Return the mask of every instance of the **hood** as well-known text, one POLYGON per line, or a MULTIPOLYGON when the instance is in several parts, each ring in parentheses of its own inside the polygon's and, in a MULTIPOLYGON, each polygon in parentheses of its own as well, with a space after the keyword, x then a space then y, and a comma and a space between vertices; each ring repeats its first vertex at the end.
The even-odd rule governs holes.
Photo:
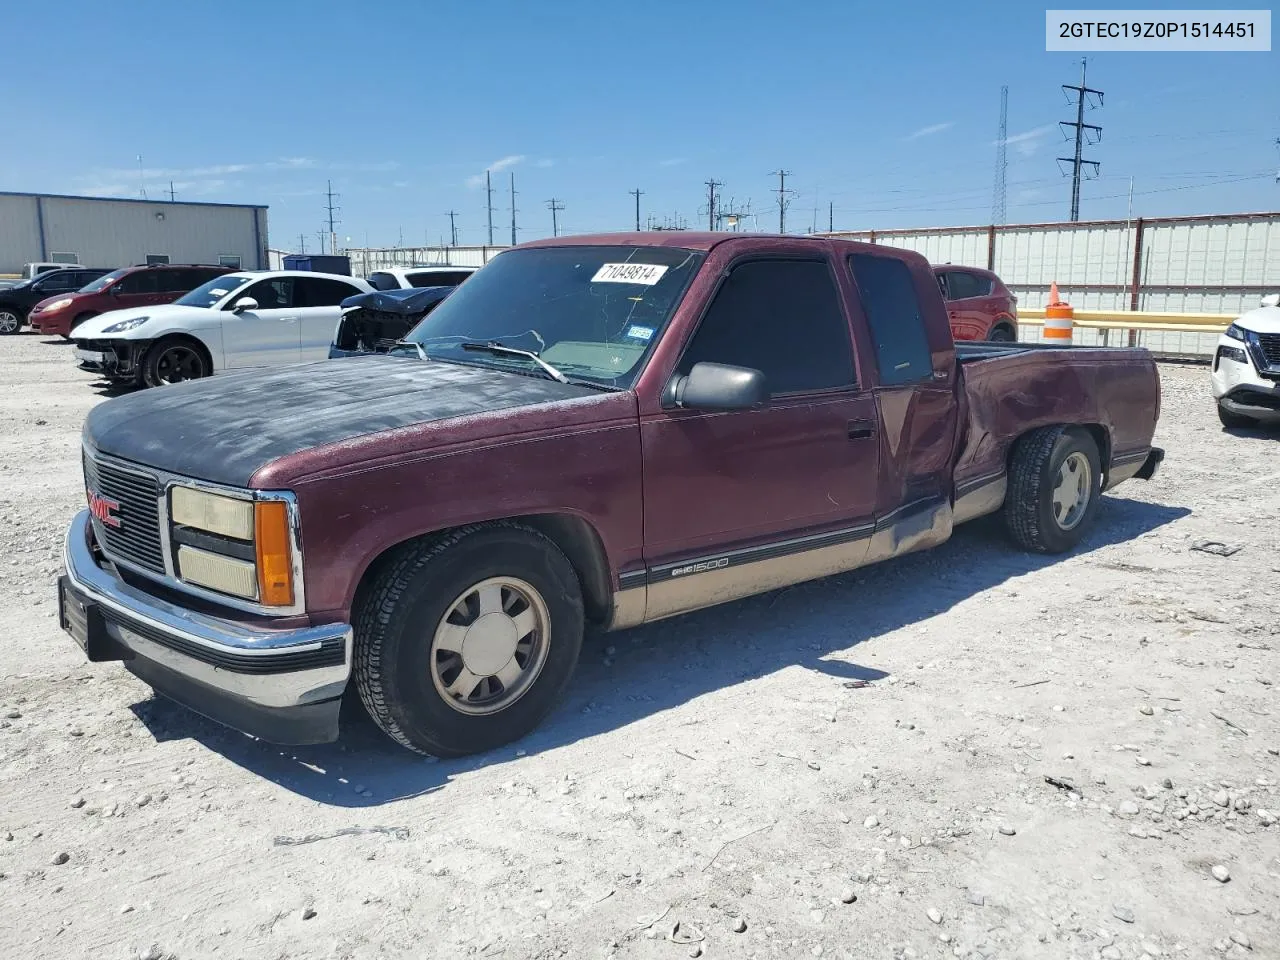
POLYGON ((199 320, 208 318, 209 312, 206 308, 166 304, 142 307, 127 308, 105 312, 89 319, 75 328, 75 340, 99 339, 104 336, 113 339, 149 339, 148 327, 152 324, 143 324, 130 330, 118 333, 104 334, 106 328, 121 321, 140 317, 152 318, 156 321, 166 320, 172 321, 187 315, 199 320))
POLYGON ((373 311, 405 315, 411 315, 423 312, 428 308, 446 298, 456 288, 450 287, 423 287, 371 292, 354 295, 343 300, 341 306, 344 311, 357 308, 373 311))
POLYGON ((1246 330, 1260 333, 1275 334, 1280 333, 1280 307, 1272 306, 1268 306, 1255 309, 1243 314, 1235 321, 1236 325, 1246 330))
POLYGON ((107 454, 184 476, 244 487, 257 470, 274 460, 312 448, 413 425, 596 395, 592 389, 492 369, 382 355, 325 361, 276 369, 258 369, 142 391, 102 403, 89 412, 83 431, 85 443, 107 454))

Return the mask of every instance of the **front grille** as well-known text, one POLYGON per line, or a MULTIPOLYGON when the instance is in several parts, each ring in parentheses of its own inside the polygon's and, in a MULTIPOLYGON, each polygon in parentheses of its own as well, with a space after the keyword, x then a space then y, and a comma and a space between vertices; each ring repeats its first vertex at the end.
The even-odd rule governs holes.
POLYGON ((112 512, 119 520, 119 526, 108 525, 95 516, 93 522, 95 536, 108 558, 126 563, 157 574, 165 574, 160 525, 159 507, 160 487, 156 478, 140 470, 127 469, 110 462, 91 459, 87 454, 83 457, 86 487, 95 494, 117 502, 120 506, 112 512))
POLYGON ((1257 334, 1257 340, 1262 354, 1268 366, 1280 367, 1280 334, 1257 334))

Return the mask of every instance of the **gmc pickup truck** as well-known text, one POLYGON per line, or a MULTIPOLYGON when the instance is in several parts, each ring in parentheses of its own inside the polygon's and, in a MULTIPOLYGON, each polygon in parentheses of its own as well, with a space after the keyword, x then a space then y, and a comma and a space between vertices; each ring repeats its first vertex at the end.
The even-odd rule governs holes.
POLYGON ((1164 454, 1151 444, 1160 406, 1156 367, 1146 350, 955 344, 932 268, 916 253, 832 239, 707 233, 643 233, 562 238, 514 247, 474 274, 389 353, 228 375, 108 400, 89 413, 82 435, 88 507, 70 526, 59 587, 61 623, 92 661, 117 660, 161 694, 268 742, 309 743, 336 739, 341 698, 354 692, 388 736, 411 750, 450 757, 488 749, 526 734, 548 713, 570 682, 586 629, 620 630, 942 544, 957 524, 1000 510, 1018 547, 1050 553, 1071 550, 1089 527, 1104 489, 1153 473, 1164 454))

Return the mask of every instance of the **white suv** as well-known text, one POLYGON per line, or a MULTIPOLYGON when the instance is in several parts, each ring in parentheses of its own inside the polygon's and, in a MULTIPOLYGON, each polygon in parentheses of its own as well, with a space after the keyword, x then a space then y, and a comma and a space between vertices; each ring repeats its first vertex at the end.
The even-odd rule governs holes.
POLYGON ((302 271, 267 271, 223 274, 186 294, 172 304, 111 311, 85 321, 74 329, 75 355, 85 369, 97 370, 111 379, 153 386, 200 378, 228 370, 326 359, 341 315, 341 300, 373 290, 367 282, 348 276, 302 271))
POLYGON ((370 273, 367 279, 374 289, 380 291, 399 289, 435 287, 457 287, 479 268, 464 266, 416 266, 414 267, 395 267, 370 273))
POLYGON ((1280 421, 1280 295, 1264 298, 1263 306, 1242 315, 1231 324, 1219 340, 1213 361, 1211 374, 1212 392, 1217 404, 1220 419, 1225 427, 1248 427, 1263 421, 1280 421))

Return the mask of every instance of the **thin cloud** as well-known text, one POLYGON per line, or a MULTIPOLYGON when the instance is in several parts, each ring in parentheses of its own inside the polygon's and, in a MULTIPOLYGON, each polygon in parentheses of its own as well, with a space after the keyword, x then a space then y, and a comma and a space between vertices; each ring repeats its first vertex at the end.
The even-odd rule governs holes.
POLYGON ((496 173, 525 161, 525 155, 507 155, 492 163, 486 167, 484 172, 467 178, 466 185, 473 188, 485 185, 485 173, 496 173))
POLYGON ((535 165, 536 167, 545 169, 553 167, 556 161, 554 159, 544 158, 537 161, 535 165))
POLYGON ((659 162, 659 167, 672 167, 681 165, 688 162, 688 158, 682 157, 673 158, 665 159, 659 162))
POLYGON ((1054 129, 1054 125, 1050 124, 1008 136, 1004 144, 1014 146, 1018 153, 1024 156, 1031 156, 1039 150, 1042 139, 1054 129))
POLYGON ((909 141, 939 133, 947 130, 955 126, 955 122, 943 122, 926 126, 919 129, 908 135, 905 139, 909 141))

